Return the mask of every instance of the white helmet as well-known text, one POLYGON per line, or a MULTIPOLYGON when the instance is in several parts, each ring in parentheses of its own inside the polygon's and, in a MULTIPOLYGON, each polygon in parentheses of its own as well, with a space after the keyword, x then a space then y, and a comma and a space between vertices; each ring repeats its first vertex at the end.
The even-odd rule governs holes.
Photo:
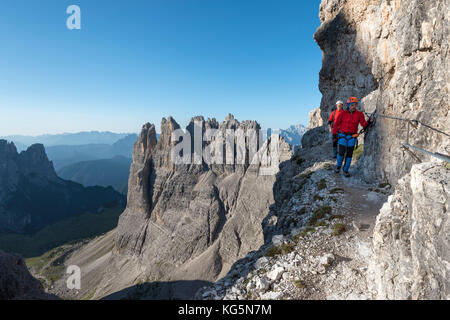
POLYGON ((340 105, 338 104, 344 105, 344 103, 340 100, 339 99, 336 103, 336 105, 340 105))

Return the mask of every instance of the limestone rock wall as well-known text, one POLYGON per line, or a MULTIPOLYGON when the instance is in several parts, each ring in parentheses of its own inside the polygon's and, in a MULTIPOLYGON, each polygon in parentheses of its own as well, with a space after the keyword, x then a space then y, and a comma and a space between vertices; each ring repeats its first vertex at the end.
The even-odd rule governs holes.
MULTIPOLYGON (((449 20, 450 2, 446 0, 427 1, 423 0, 404 1, 400 0, 323 0, 320 7, 320 16, 322 24, 314 35, 324 54, 319 86, 323 96, 321 107, 322 116, 325 121, 335 100, 355 96, 362 100, 362 109, 371 114, 376 108, 379 114, 419 120, 446 132, 450 126, 449 79, 448 72, 450 68, 449 45, 449 20)), ((375 129, 365 137, 365 152, 361 163, 361 167, 366 178, 370 180, 377 179, 387 180, 393 184, 411 169, 412 165, 418 161, 409 152, 400 146, 406 139, 406 122, 379 118, 375 129)), ((419 126, 411 131, 410 138, 411 144, 433 151, 445 143, 446 137, 419 126)), ((429 158, 419 153, 417 157, 423 161, 429 158)))
MULTIPOLYGON (((407 136, 407 122, 382 118, 382 115, 418 120, 447 133, 450 127, 449 76, 450 1, 446 0, 406 0, 323 0, 320 7, 321 25, 315 34, 315 39, 323 51, 323 65, 320 75, 320 89, 323 95, 321 106, 322 118, 327 117, 335 100, 354 96, 359 97, 363 111, 370 113, 376 110, 378 114, 376 126, 364 137, 364 153, 358 164, 361 175, 369 181, 387 181, 396 187, 395 193, 381 210, 374 231, 374 254, 371 258, 374 277, 370 280, 380 299, 449 299, 449 237, 448 212, 450 194, 448 184, 450 180, 449 171, 441 163, 422 153, 401 147, 407 136)), ((408 143, 430 151, 450 154, 450 141, 448 137, 419 125, 416 129, 411 126, 408 143)))
POLYGON ((450 170, 439 163, 428 162, 423 164, 413 166, 411 173, 400 180, 395 192, 384 205, 380 212, 374 232, 374 246, 375 252, 371 267, 374 273, 374 286, 380 299, 450 299, 450 221, 449 217, 450 201, 450 170))

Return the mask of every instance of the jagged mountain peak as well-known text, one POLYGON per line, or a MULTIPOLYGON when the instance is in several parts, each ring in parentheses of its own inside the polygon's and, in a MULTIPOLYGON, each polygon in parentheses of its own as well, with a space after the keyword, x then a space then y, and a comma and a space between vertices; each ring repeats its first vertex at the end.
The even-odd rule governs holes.
POLYGON ((163 133, 164 129, 165 128, 172 128, 177 129, 180 127, 178 123, 176 121, 172 116, 170 116, 166 119, 167 118, 162 118, 161 123, 161 130, 163 133))
POLYGON ((8 142, 7 140, 1 139, 0 140, 0 149, 2 152, 3 153, 9 153, 7 154, 17 153, 17 150, 14 143, 12 142, 8 142))
POLYGON ((2 164, 1 170, 5 176, 5 185, 9 180, 11 184, 16 184, 11 181, 17 181, 19 173, 27 175, 32 174, 42 176, 53 180, 57 177, 52 163, 47 157, 44 146, 41 144, 35 144, 27 148, 27 150, 18 153, 16 148, 13 142, 8 142, 5 140, 0 140, 0 164, 2 164), (9 177, 6 177, 7 173, 9 177))
POLYGON ((226 116, 225 121, 230 121, 236 119, 233 117, 235 116, 230 113, 226 116))
POLYGON ((22 151, 19 155, 19 161, 21 168, 22 172, 28 174, 32 173, 37 174, 55 179, 56 177, 56 173, 52 162, 48 158, 43 144, 32 144, 26 151, 22 151))

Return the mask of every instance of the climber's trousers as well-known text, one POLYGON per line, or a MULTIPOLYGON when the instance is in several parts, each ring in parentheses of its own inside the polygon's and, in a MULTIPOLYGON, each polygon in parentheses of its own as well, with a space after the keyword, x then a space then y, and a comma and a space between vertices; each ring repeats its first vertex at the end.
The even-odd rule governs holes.
POLYGON ((333 156, 336 157, 338 152, 338 139, 337 134, 336 136, 332 136, 333 148, 333 156))
POLYGON ((341 168, 345 157, 345 162, 343 170, 344 172, 348 172, 351 164, 353 153, 356 143, 356 138, 354 138, 350 135, 339 134, 339 151, 337 157, 337 168, 341 168))

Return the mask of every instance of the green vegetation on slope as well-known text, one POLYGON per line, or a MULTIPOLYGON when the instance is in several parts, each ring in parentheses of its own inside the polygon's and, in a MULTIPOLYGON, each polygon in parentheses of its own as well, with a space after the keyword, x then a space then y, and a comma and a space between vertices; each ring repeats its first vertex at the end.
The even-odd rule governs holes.
POLYGON ((53 249, 49 251, 38 257, 29 258, 25 260, 26 264, 28 268, 32 268, 34 272, 39 273, 40 273, 43 268, 52 261, 58 258, 64 251, 64 247, 62 246, 53 249))
POLYGON ((61 246, 53 249, 47 252, 40 256, 31 258, 25 260, 27 266, 30 270, 34 276, 38 277, 41 282, 46 289, 55 282, 63 277, 65 272, 65 269, 63 261, 65 256, 71 252, 71 246, 61 246))
POLYGON ((314 226, 320 219, 324 218, 327 214, 331 216, 332 210, 333 209, 329 206, 322 206, 322 207, 315 209, 310 219, 309 224, 310 226, 314 226))
POLYGON ((9 193, 7 200, 0 204, 1 211, 6 212, 16 221, 21 221, 25 219, 31 220, 23 227, 13 225, 4 227, 13 231, 28 234, 33 234, 45 227, 72 216, 75 216, 87 212, 96 213, 106 208, 122 207, 125 203, 125 196, 116 191, 111 187, 106 188, 97 186, 93 187, 84 187, 80 184, 74 182, 61 180, 53 181, 43 178, 36 178, 31 174, 27 176, 21 175, 18 182, 15 190, 9 193))
POLYGON ((39 256, 46 252, 63 244, 74 242, 87 238, 94 237, 109 231, 117 226, 118 219, 124 208, 108 208, 99 214, 94 214, 88 213, 77 216, 70 217, 46 227, 32 235, 27 235, 14 233, 0 234, 0 249, 7 252, 18 253, 22 255, 26 258, 39 256))
POLYGON ((353 155, 353 159, 356 161, 359 160, 359 159, 362 155, 364 151, 364 144, 360 144, 362 145, 358 145, 358 146, 354 151, 353 155))

